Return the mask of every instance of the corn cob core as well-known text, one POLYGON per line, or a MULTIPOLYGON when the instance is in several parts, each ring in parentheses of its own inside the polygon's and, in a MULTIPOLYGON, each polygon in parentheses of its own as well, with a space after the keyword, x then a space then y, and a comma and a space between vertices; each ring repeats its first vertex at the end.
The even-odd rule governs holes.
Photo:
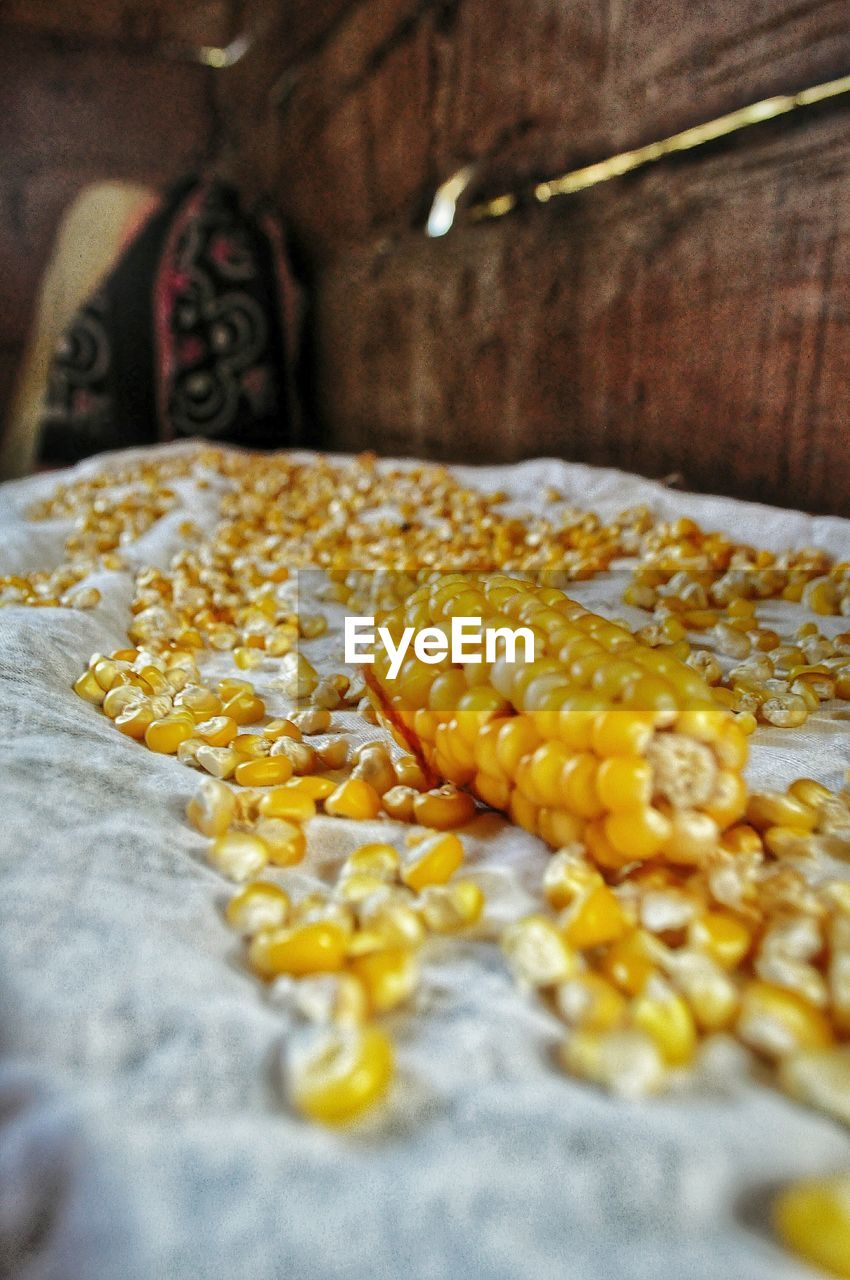
POLYGON ((557 589, 498 574, 431 574, 402 604, 377 619, 398 644, 405 627, 437 627, 449 638, 452 617, 482 618, 482 635, 493 629, 528 627, 535 636, 534 662, 522 662, 522 644, 511 662, 502 639, 497 640, 494 661, 453 665, 449 657, 430 664, 408 655, 394 680, 389 680, 389 659, 380 648, 364 672, 379 711, 397 738, 437 776, 471 790, 479 799, 557 848, 579 839, 598 863, 613 869, 656 857, 686 865, 700 865, 716 846, 721 832, 744 813, 747 797, 742 771, 746 758, 746 738, 700 676, 669 653, 643 645, 626 629, 586 610, 557 589))

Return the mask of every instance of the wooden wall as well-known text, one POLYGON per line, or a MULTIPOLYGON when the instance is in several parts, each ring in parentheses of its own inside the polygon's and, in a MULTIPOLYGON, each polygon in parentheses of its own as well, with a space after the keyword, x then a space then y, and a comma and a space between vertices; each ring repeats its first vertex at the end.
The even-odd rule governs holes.
POLYGON ((652 139, 759 97, 850 72, 850 22, 840 0, 449 0, 99 0, 0 0, 0 112, 0 386, 19 349, 37 277, 60 211, 84 177, 125 176, 159 182, 205 162, 253 190, 270 187, 285 209, 312 296, 306 377, 312 415, 329 446, 479 460, 549 453, 661 475, 678 471, 691 487, 850 514, 847 408, 850 385, 850 108, 839 103, 577 196, 431 242, 419 230, 434 187, 464 162, 478 161, 482 193, 493 193, 652 139), (259 31, 258 44, 239 66, 216 73, 144 53, 145 41, 222 42, 240 28, 259 31))
POLYGON ((432 243, 416 231, 435 185, 467 160, 479 160, 486 193, 603 157, 756 99, 850 72, 850 33, 845 0, 564 0, 371 0, 345 7, 331 31, 289 75, 287 94, 262 136, 275 138, 268 168, 314 276, 313 377, 316 411, 332 445, 469 459, 553 453, 661 476, 678 471, 690 487, 850 514, 848 406, 850 363, 850 112, 846 103, 761 129, 732 143, 485 227, 461 229, 432 243))

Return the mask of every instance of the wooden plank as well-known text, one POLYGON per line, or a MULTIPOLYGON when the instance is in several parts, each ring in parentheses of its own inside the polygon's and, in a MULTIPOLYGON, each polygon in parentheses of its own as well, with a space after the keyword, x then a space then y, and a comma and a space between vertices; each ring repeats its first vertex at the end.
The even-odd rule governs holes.
POLYGON ((409 235, 390 246, 365 247, 326 266, 318 290, 316 387, 322 421, 337 446, 450 458, 507 460, 547 453, 654 475, 681 472, 690 487, 850 515, 846 422, 850 369, 850 161, 846 145, 847 112, 813 118, 793 130, 767 125, 761 136, 709 157, 691 159, 486 227, 466 229, 440 242, 409 235))
POLYGON ((488 192, 552 173, 664 135, 759 97, 794 88, 850 70, 850 35, 845 0, 754 0, 743 6, 736 0, 671 0, 663 6, 652 0, 600 5, 594 0, 374 0, 353 7, 326 43, 303 63, 283 112, 281 167, 288 179, 279 192, 303 240, 321 257, 352 243, 409 226, 420 214, 437 182, 471 159, 479 162, 481 186, 488 192))
MULTIPOLYGON (((332 444, 445 458, 508 460, 546 452, 658 475, 680 471, 692 486, 824 510, 847 511, 850 473, 844 442, 850 367, 847 289, 850 272, 850 162, 846 142, 848 111, 839 106, 602 189, 432 244, 416 233, 436 185, 463 162, 478 161, 480 190, 489 194, 648 141, 761 97, 850 71, 850 39, 845 0, 668 0, 629 0, 371 0, 344 10, 325 40, 302 56, 279 112, 270 172, 316 287, 311 378, 316 415, 332 444)), ((233 129, 240 131, 238 100, 232 99, 233 129)))
POLYGON ((173 42, 191 45, 226 45, 234 34, 235 0, 180 0, 179 5, 167 0, 81 0, 0 0, 0 24, 77 40, 96 39, 151 46, 173 42))

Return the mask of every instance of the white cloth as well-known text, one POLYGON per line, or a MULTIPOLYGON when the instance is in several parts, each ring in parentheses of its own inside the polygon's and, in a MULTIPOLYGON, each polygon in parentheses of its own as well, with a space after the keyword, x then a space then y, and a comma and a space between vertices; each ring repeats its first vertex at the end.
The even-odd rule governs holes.
MULTIPOLYGON (((241 1276, 364 1279, 577 1280, 790 1280, 810 1273, 778 1248, 766 1226, 765 1193, 779 1181, 850 1165, 850 1139, 842 1129, 744 1077, 721 1088, 705 1084, 643 1104, 618 1102, 562 1075, 550 1062, 558 1026, 539 1004, 515 988, 493 943, 448 940, 430 948, 416 1008, 392 1018, 402 1080, 381 1114, 350 1133, 325 1132, 294 1117, 282 1102, 277 1058, 289 1021, 241 965, 239 945, 220 917, 230 887, 203 861, 204 842, 182 818, 198 775, 126 739, 69 688, 91 654, 125 642, 130 574, 104 573, 92 580, 104 594, 96 611, 0 609, 0 904, 0 1270, 25 1280, 220 1280, 241 1276)), ((488 489, 503 488, 532 510, 549 484, 605 517, 640 501, 664 516, 683 514, 770 548, 813 543, 850 558, 850 522, 683 494, 622 473, 545 460, 458 473, 488 489)), ((850 759, 846 710, 832 709, 799 733, 763 732, 753 753, 752 778, 783 785, 802 772, 837 786, 850 759)), ((526 910, 547 854, 538 841, 488 816, 469 841, 469 861, 503 919, 526 910)), ((24 509, 64 477, 44 476, 0 487, 0 571, 22 571, 59 564, 66 524, 27 524, 24 509)), ((180 481, 181 506, 126 550, 145 562, 165 564, 179 542, 178 524, 188 516, 209 527, 216 495, 180 481)), ((328 877, 341 856, 365 838, 364 828, 321 817, 310 824, 308 864, 290 878, 328 877)), ((606 576, 573 593, 621 617, 620 584, 606 576)), ((770 606, 765 616, 793 615, 792 607, 770 606)))

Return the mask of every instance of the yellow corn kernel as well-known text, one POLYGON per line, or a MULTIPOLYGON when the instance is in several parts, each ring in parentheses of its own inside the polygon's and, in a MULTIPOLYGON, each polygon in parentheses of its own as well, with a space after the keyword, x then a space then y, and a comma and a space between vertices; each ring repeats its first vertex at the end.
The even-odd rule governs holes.
POLYGON ((404 785, 397 785, 386 792, 382 797, 382 804, 385 811, 391 818, 403 822, 414 822, 414 799, 418 793, 414 788, 404 785))
POLYGON ((252 759, 264 758, 270 754, 270 746, 268 740, 261 734, 254 734, 238 733, 232 740, 231 745, 243 758, 252 759))
POLYGON ((597 868, 587 861, 583 854, 569 849, 563 849, 551 857, 544 872, 543 889, 548 902, 555 910, 559 911, 567 907, 579 897, 585 895, 592 889, 604 884, 603 878, 597 868))
POLYGON ((281 661, 280 674, 277 685, 286 697, 294 699, 306 699, 311 695, 318 683, 318 676, 315 670, 306 658, 299 652, 292 651, 286 654, 281 661))
POLYGON ((339 769, 343 767, 348 759, 349 745, 345 737, 337 736, 316 747, 317 758, 326 769, 339 769))
POLYGON ((98 706, 103 704, 106 692, 96 678, 93 670, 85 670, 73 684, 73 691, 83 699, 98 706))
POLYGON ((231 879, 238 882, 248 881, 260 873, 269 862, 269 848, 262 839, 257 836, 243 832, 228 832, 217 837, 208 849, 208 858, 211 864, 231 879))
POLYGON ((293 724, 297 727, 301 734, 309 735, 326 733, 330 730, 332 719, 330 712, 327 708, 316 706, 311 706, 293 714, 291 718, 293 724))
POLYGON ((533 752, 540 742, 540 736, 531 721, 523 716, 516 716, 508 719, 497 733, 496 748, 497 762, 505 776, 513 777, 521 759, 533 752))
POLYGON ((265 817, 285 819, 292 822, 302 823, 316 815, 317 809, 315 801, 308 795, 289 786, 279 786, 264 794, 258 802, 258 812, 265 817))
POLYGON ((238 694, 244 693, 253 695, 254 687, 251 682, 239 678, 227 677, 218 682, 216 686, 216 693, 223 705, 238 694))
MULTIPOLYGON (((590 819, 601 815, 604 811, 597 789, 597 777, 600 764, 591 752, 581 752, 572 756, 561 773, 560 806, 583 818, 590 819)), ((520 780, 518 772, 517 785, 520 780)))
POLYGON ((272 657, 281 657, 291 652, 298 639, 298 632, 296 627, 283 625, 274 628, 268 636, 266 644, 266 652, 272 657))
POLYGON ((677 865, 692 866, 702 866, 707 862, 719 843, 719 829, 717 823, 709 816, 696 810, 682 809, 672 811, 669 816, 670 832, 662 850, 664 860, 677 865))
POLYGON ((717 824, 721 830, 740 819, 746 810, 748 799, 746 786, 742 777, 733 771, 723 769, 718 773, 714 791, 710 799, 704 806, 705 811, 717 824))
POLYGON ((337 896, 346 903, 356 904, 376 893, 380 892, 386 887, 386 882, 381 876, 365 871, 355 871, 341 874, 336 890, 337 896))
POLYGON ((413 756, 404 756, 395 761, 394 765, 397 782, 402 785, 412 787, 416 790, 421 791, 427 789, 427 780, 420 764, 413 756))
POLYGON ((616 1027, 610 1030, 581 1029, 571 1032, 559 1050, 559 1057, 563 1066, 569 1073, 626 1098, 637 1098, 657 1092, 663 1086, 665 1075, 664 1065, 654 1038, 636 1029, 621 1029, 616 1027))
POLYGON ((153 752, 172 755, 176 753, 180 744, 194 735, 194 726, 181 718, 174 716, 170 716, 151 721, 144 733, 145 744, 153 752))
POLYGON ((755 603, 752 600, 741 597, 736 597, 731 600, 727 606, 726 610, 730 617, 750 619, 754 617, 756 609, 755 603))
POLYGON ((309 1051, 296 1057, 289 1069, 289 1091, 292 1102, 296 1109, 314 1121, 331 1125, 344 1124, 355 1119, 384 1096, 393 1078, 394 1066, 392 1046, 387 1037, 375 1027, 367 1026, 363 1028, 335 1028, 324 1031, 310 1046, 309 1051))
POLYGON ((235 768, 235 781, 243 786, 276 786, 287 781, 292 776, 292 767, 289 761, 282 756, 253 759, 244 761, 235 768))
POLYGON ((287 923, 291 905, 289 896, 283 888, 271 882, 254 881, 233 896, 225 908, 225 917, 230 926, 245 936, 252 937, 266 930, 280 929, 287 923))
POLYGON ((195 730, 196 735, 211 747, 226 747, 232 743, 238 734, 238 728, 235 721, 227 716, 216 716, 198 723, 195 730))
POLYGON ((828 1021, 823 1013, 794 992, 767 982, 751 981, 745 989, 742 998, 741 1010, 737 1024, 737 1034, 748 1046, 769 1057, 780 1058, 801 1050, 822 1048, 831 1044, 833 1038, 828 1021))
POLYGON ((578 959, 555 922, 542 915, 530 915, 508 926, 503 933, 501 941, 502 948, 512 972, 522 982, 534 987, 550 987, 564 982, 575 974, 578 968, 578 959))
POLYGON ((278 817, 263 817, 258 821, 254 833, 261 838, 267 847, 269 860, 275 865, 285 867, 294 865, 303 860, 306 850, 306 839, 301 828, 294 823, 278 817))
POLYGON ((327 629, 327 620, 325 616, 321 614, 306 614, 299 617, 298 624, 300 634, 307 639, 313 639, 325 633, 327 629))
POLYGON ((118 649, 110 655, 113 660, 117 662, 127 662, 131 663, 135 662, 139 655, 139 651, 134 648, 118 649))
POLYGON ((456 933, 475 924, 481 917, 485 902, 484 894, 475 882, 468 880, 458 880, 449 885, 432 885, 425 888, 420 895, 419 908, 423 922, 430 932, 444 934, 456 933))
POLYGON ((347 932, 334 920, 319 920, 296 924, 291 927, 266 931, 256 936, 249 946, 248 959, 251 966, 260 976, 269 978, 281 974, 297 975, 339 971, 344 967, 348 941, 347 932))
POLYGON ((188 819, 196 829, 204 835, 212 837, 222 835, 227 831, 234 819, 236 806, 233 792, 222 782, 210 778, 203 781, 195 794, 188 803, 186 811, 188 819))
POLYGON ((815 1266, 840 1277, 850 1277, 850 1174, 803 1181, 791 1186, 781 1193, 774 1204, 773 1215, 778 1234, 787 1247, 815 1266))
POLYGON ((722 848, 734 853, 758 853, 762 851, 763 843, 761 835, 751 826, 745 823, 741 823, 727 829, 723 834, 720 843, 722 848))
POLYGON ((262 719, 265 714, 265 705, 263 701, 252 693, 243 690, 236 693, 221 707, 221 713, 232 718, 240 726, 256 723, 262 719))
POLYGON ((746 810, 747 821, 757 830, 762 831, 769 827, 778 826, 795 828, 799 831, 812 831, 817 823, 817 812, 808 804, 792 795, 778 792, 765 792, 751 795, 746 810))
POLYGON ((459 838, 451 832, 441 832, 426 838, 415 847, 413 859, 401 869, 401 880, 410 888, 418 893, 427 886, 446 883, 462 864, 464 856, 463 845, 459 838))
POLYGON ((299 1014, 313 1023, 327 1026, 360 1027, 366 1019, 368 1012, 368 1001, 363 986, 351 972, 338 972, 309 975, 294 979, 285 974, 273 984, 270 995, 273 1002, 283 1001, 286 1007, 294 1007, 299 1014))
POLYGON ((634 860, 645 860, 653 857, 659 852, 670 837, 671 831, 669 820, 652 806, 644 805, 637 809, 612 813, 607 816, 604 823, 605 835, 617 853, 634 860))
POLYGON ((361 846, 352 852, 345 861, 340 873, 346 875, 363 872, 376 876, 383 880, 389 880, 396 877, 400 868, 400 858, 398 852, 392 845, 376 842, 361 846))
POLYGON ((197 753, 199 748, 205 745, 200 739, 194 738, 189 738, 180 744, 176 753, 176 757, 179 762, 193 768, 201 768, 200 764, 197 759, 197 753))
POLYGON ((778 1079, 781 1086, 788 1094, 804 1104, 814 1107, 846 1125, 850 1124, 850 1058, 846 1046, 806 1051, 786 1057, 780 1064, 778 1071, 778 1079))
POLYGON ((142 701, 143 696, 140 690, 130 685, 116 685, 105 695, 102 705, 103 711, 109 718, 114 720, 123 712, 142 701))
POLYGON ((742 711, 735 714, 735 723, 740 732, 748 737, 754 733, 758 726, 758 722, 754 714, 748 711, 742 711))
POLYGON ((797 693, 787 693, 766 699, 759 707, 760 718, 767 723, 782 728, 792 728, 799 727, 805 723, 808 718, 811 709, 804 698, 797 693))
POLYGON ((301 737, 301 732, 291 719, 284 718, 278 718, 271 721, 262 728, 262 735, 271 741, 275 741, 285 737, 300 741, 301 737))
POLYGON ((413 806, 415 820, 422 825, 439 830, 451 830, 466 825, 474 816, 476 809, 474 800, 467 792, 461 791, 451 784, 439 788, 419 793, 414 797, 413 806))
POLYGON ((602 973, 619 988, 628 994, 638 995, 655 969, 651 939, 644 930, 633 930, 611 944, 605 954, 601 964, 602 973))
POLYGON ((158 694, 169 693, 169 686, 164 674, 156 667, 152 665, 146 665, 137 672, 139 681, 142 688, 147 694, 158 694))
MULTIPOLYGON (((195 758, 198 765, 217 779, 225 779, 232 777, 236 767, 244 758, 230 747, 213 747, 201 742, 195 749, 195 758)), ((178 747, 178 758, 181 749, 178 747)))
POLYGON ((798 778, 788 786, 788 795, 806 805, 812 809, 817 810, 822 802, 829 799, 832 794, 828 788, 810 778, 798 778))
POLYGON ((367 994, 371 1013, 378 1015, 388 1012, 411 997, 418 981, 419 969, 415 954, 409 947, 398 947, 372 952, 356 957, 350 961, 350 970, 362 984, 367 994))
POLYGON ((114 660, 100 658, 91 668, 98 684, 106 692, 126 681, 126 667, 122 669, 114 660))
POLYGON ((324 804, 325 811, 328 815, 362 820, 368 820, 377 817, 381 809, 381 798, 370 784, 361 778, 349 778, 340 784, 327 798, 324 804))
POLYGON ((632 810, 648 805, 652 789, 652 769, 647 761, 636 756, 609 756, 600 763, 596 777, 596 785, 599 798, 606 809, 613 811, 632 810))
POLYGON ((317 765, 317 754, 311 745, 302 741, 297 741, 288 737, 284 737, 272 744, 270 755, 274 758, 282 757, 289 761, 292 771, 299 776, 305 776, 313 773, 317 765))
POLYGON ((175 705, 189 708, 198 720, 203 721, 220 715, 222 707, 221 699, 209 689, 199 685, 188 685, 175 696, 175 705))
POLYGON ((155 718, 151 707, 145 702, 138 702, 129 706, 116 717, 114 722, 117 729, 124 734, 136 740, 142 740, 148 728, 155 718))
POLYGON ((632 1003, 630 1013, 633 1023, 654 1040, 664 1061, 672 1066, 680 1066, 692 1061, 696 1046, 696 1029, 692 1013, 684 999, 660 979, 654 977, 649 979, 641 992, 632 1003))
POLYGON ((397 784, 396 774, 386 749, 382 746, 376 745, 360 753, 358 760, 351 774, 352 778, 362 778, 372 786, 380 797, 397 784))
POLYGON ((703 913, 692 920, 688 927, 688 944, 706 954, 725 970, 733 970, 741 963, 752 945, 752 931, 740 920, 726 911, 711 911, 703 913))
POLYGON ((236 646, 232 652, 235 664, 240 670, 248 670, 260 667, 264 661, 264 654, 261 649, 250 646, 236 646))
POLYGON ((286 788, 305 795, 317 802, 322 802, 336 790, 337 784, 330 779, 324 777, 310 776, 298 776, 292 778, 285 784, 286 788))
POLYGON ((798 828, 776 826, 767 828, 763 833, 763 840, 764 848, 776 858, 789 858, 797 856, 806 856, 814 851, 814 847, 817 839, 812 833, 803 831, 798 828))
POLYGON ((614 941, 626 932, 627 922, 621 903, 606 884, 600 884, 592 888, 573 903, 560 918, 559 923, 570 946, 580 951, 614 941))
POLYGON ((571 1026, 584 1030, 603 1031, 612 1029, 623 1022, 627 1006, 625 998, 613 984, 596 972, 579 973, 560 985, 555 991, 555 1005, 561 1017, 571 1026))

